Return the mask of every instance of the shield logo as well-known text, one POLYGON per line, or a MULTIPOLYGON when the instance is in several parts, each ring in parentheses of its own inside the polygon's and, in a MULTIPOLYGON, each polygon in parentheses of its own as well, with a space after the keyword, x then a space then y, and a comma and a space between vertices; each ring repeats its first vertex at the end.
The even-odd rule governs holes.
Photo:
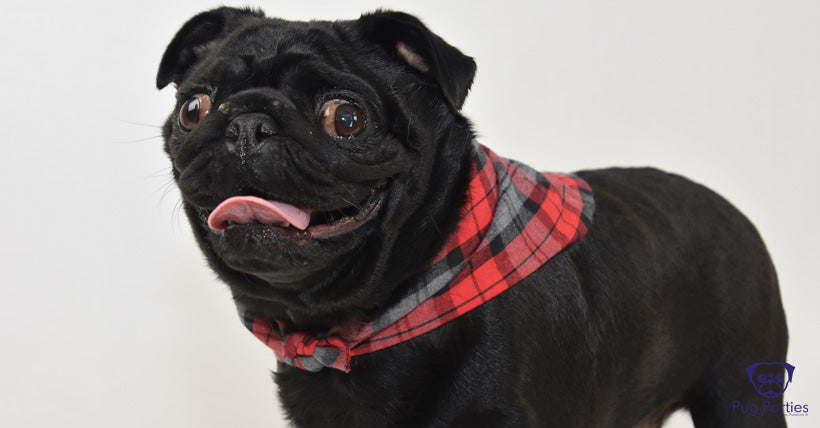
POLYGON ((773 398, 781 396, 785 391, 788 385, 792 380, 793 374, 795 367, 785 362, 760 362, 747 367, 749 381, 760 395, 767 398, 773 398))

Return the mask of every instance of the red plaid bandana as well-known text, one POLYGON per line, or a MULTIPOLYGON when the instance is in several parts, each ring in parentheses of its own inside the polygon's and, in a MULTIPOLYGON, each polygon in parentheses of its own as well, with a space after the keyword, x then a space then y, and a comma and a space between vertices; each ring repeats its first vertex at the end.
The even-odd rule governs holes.
POLYGON ((277 321, 272 323, 239 309, 245 325, 274 352, 279 361, 310 371, 317 371, 329 366, 349 373, 351 357, 377 351, 411 339, 434 329, 472 310, 510 288, 542 266, 553 256, 582 237, 591 221, 595 204, 588 184, 577 177, 537 172, 524 164, 502 158, 485 147, 475 144, 466 208, 456 230, 404 298, 371 322, 358 322, 336 329, 327 334, 287 331, 286 326, 277 321))

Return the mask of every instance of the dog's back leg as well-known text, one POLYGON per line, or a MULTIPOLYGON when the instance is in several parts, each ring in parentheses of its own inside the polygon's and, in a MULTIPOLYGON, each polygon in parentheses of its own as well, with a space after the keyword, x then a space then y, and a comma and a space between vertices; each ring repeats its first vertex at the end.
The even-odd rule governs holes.
MULTIPOLYGON (((686 404, 690 411, 696 428, 732 428, 753 428, 757 427, 776 428, 787 427, 783 413, 783 396, 769 398, 759 395, 754 385, 750 382, 747 367, 758 362, 784 362, 786 358, 786 351, 788 339, 783 311, 778 309, 769 314, 773 317, 757 325, 763 327, 757 331, 739 326, 733 338, 735 343, 727 343, 731 357, 727 357, 717 364, 715 370, 700 382, 687 397, 686 404)), ((779 298, 775 301, 779 307, 779 298)))
POLYGON ((734 373, 723 373, 712 378, 696 392, 687 403, 695 428, 786 428, 785 416, 773 414, 764 409, 764 403, 768 402, 771 406, 781 406, 783 397, 765 399, 759 396, 748 382, 743 382, 743 372, 734 373))

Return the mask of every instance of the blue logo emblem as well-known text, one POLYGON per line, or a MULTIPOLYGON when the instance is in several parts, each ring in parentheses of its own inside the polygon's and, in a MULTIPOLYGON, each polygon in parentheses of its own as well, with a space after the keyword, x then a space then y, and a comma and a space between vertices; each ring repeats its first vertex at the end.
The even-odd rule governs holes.
POLYGON ((749 365, 746 369, 748 374, 749 381, 760 395, 767 398, 773 398, 781 396, 785 391, 789 383, 791 383, 795 367, 785 362, 774 362, 772 363, 764 362, 749 365), (784 368, 786 373, 788 377, 784 376, 784 368))

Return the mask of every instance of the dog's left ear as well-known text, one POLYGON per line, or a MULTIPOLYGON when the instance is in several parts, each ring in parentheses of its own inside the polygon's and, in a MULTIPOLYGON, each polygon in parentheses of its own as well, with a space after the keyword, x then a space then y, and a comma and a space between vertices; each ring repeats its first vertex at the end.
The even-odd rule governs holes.
POLYGON ((170 83, 179 84, 191 67, 201 60, 218 40, 222 39, 226 34, 239 26, 249 18, 260 18, 265 15, 259 10, 222 7, 198 14, 185 23, 172 40, 164 53, 159 68, 156 80, 157 89, 162 89, 170 83))
POLYGON ((457 110, 462 107, 475 75, 476 65, 472 58, 465 55, 432 32, 417 18, 406 13, 385 11, 381 11, 370 14, 362 15, 359 21, 360 29, 364 38, 380 44, 395 55, 400 60, 437 83, 449 104, 457 110))

